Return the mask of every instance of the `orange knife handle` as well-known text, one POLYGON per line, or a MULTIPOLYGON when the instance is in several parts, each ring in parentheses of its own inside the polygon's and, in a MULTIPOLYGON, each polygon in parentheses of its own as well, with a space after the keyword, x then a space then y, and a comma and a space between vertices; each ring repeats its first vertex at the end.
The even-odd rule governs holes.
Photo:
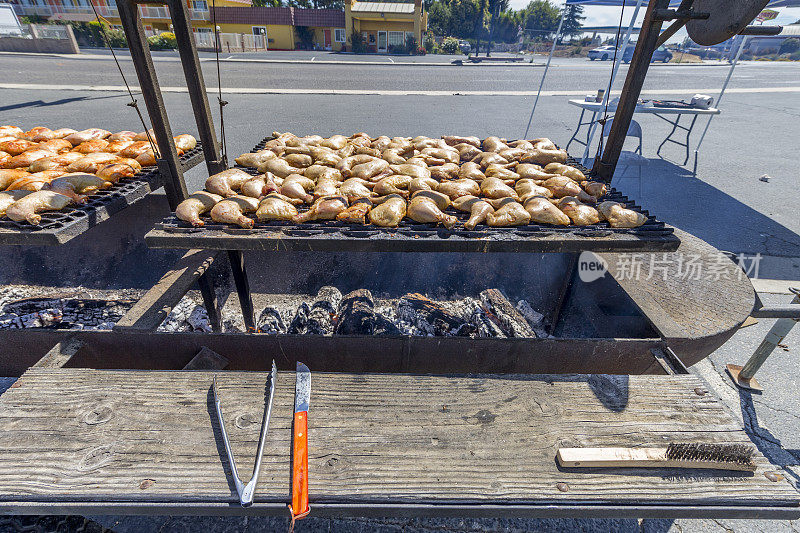
POLYGON ((293 465, 292 488, 292 505, 291 510, 295 518, 301 518, 309 513, 308 478, 308 415, 307 411, 303 411, 294 413, 293 436, 293 465))

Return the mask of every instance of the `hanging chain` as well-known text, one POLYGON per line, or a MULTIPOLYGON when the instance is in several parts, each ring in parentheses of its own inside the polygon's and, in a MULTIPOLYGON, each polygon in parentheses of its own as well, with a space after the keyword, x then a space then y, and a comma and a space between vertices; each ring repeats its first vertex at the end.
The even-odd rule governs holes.
MULTIPOLYGON (((608 108, 611 97, 612 83, 614 79, 614 70, 616 63, 620 37, 624 14, 626 0, 623 0, 618 27, 615 39, 615 48, 611 66, 611 72, 605 97, 605 101, 603 117, 597 121, 600 124, 601 130, 598 146, 597 154, 602 157, 603 143, 603 134, 607 120, 608 120, 608 108)), ((620 58, 621 62, 624 58, 620 58)))
MULTIPOLYGON (((133 108, 136 112, 144 129, 145 134, 156 158, 160 158, 160 153, 157 146, 152 137, 150 131, 147 126, 141 111, 124 74, 116 55, 104 31, 101 31, 101 38, 108 48, 111 53, 120 74, 126 87, 128 93, 131 99, 126 105, 133 108)), ((102 25, 103 22, 109 23, 99 15, 93 2, 90 0, 90 4, 98 22, 102 25)))

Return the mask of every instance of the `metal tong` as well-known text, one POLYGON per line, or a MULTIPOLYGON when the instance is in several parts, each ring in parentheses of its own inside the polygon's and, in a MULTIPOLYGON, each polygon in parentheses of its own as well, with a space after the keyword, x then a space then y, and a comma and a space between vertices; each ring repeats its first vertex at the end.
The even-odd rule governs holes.
POLYGON ((258 449, 252 476, 245 486, 238 474, 234 456, 224 422, 219 394, 215 375, 213 381, 213 389, 214 401, 224 444, 235 486, 240 499, 240 504, 244 507, 250 507, 253 503, 255 490, 258 480, 265 440, 268 429, 274 395, 277 372, 276 366, 273 359, 270 376, 269 391, 269 399, 263 415, 261 433, 259 438, 258 449))

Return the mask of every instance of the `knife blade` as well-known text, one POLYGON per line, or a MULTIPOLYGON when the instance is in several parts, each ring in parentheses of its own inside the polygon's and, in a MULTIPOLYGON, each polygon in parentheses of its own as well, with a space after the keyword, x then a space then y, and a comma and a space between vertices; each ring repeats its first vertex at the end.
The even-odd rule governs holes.
POLYGON ((310 400, 311 377, 309 368, 301 362, 297 362, 296 373, 295 406, 293 424, 293 463, 291 512, 295 520, 304 517, 310 512, 308 492, 308 412, 310 400))

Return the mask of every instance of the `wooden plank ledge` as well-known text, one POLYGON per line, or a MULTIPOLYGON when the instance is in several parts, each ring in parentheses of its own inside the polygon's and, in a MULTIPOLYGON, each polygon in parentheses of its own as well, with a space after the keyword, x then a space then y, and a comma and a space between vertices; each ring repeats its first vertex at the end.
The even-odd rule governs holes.
POLYGON ((218 252, 201 250, 189 250, 176 264, 173 268, 166 272, 161 278, 116 324, 113 329, 119 331, 137 329, 154 330, 164 321, 173 308, 188 291, 195 282, 206 272, 213 262, 218 252))
MULTIPOLYGON (((695 376, 518 375, 442 376, 313 373, 309 430, 311 515, 344 515, 569 516, 685 516, 743 516, 800 517, 800 496, 785 480, 771 481, 764 474, 775 469, 758 453, 755 475, 700 471, 615 469, 599 471, 559 468, 554 460, 558 447, 603 446, 662 446, 669 441, 690 442, 750 443, 748 437, 711 395, 695 393, 704 387, 695 376)), ((255 507, 241 509, 229 473, 209 390, 214 371, 116 371, 31 368, 0 399, 0 510, 4 513, 147 513, 178 514, 285 513, 289 495, 289 460, 294 372, 280 372, 255 507)), ((240 471, 250 472, 256 451, 264 400, 265 372, 217 372, 233 449, 240 471)))

